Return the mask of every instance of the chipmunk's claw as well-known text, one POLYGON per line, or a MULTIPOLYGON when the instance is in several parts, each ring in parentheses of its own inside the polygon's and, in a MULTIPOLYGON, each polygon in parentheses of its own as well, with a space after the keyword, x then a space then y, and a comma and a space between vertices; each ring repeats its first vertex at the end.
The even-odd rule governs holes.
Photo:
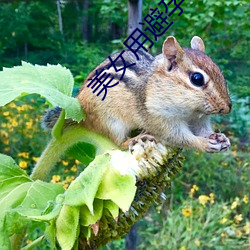
POLYGON ((130 141, 128 147, 129 145, 129 149, 131 153, 133 150, 133 146, 138 143, 143 147, 144 143, 147 141, 155 142, 156 144, 156 140, 155 137, 152 136, 148 134, 141 134, 137 136, 130 141))
POLYGON ((209 152, 215 152, 226 151, 230 146, 230 142, 229 140, 224 134, 220 133, 214 133, 209 136, 209 152))

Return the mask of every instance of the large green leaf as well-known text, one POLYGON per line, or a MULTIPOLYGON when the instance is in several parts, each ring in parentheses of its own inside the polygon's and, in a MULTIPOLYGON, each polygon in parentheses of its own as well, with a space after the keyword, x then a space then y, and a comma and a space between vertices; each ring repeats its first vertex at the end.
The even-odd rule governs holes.
POLYGON ((23 228, 29 224, 32 220, 28 216, 32 217, 44 215, 42 214, 46 212, 54 219, 59 213, 61 208, 63 199, 56 199, 59 194, 64 193, 63 186, 50 183, 46 183, 39 180, 35 181, 31 180, 24 171, 20 169, 11 157, 4 155, 0 155, 0 202, 1 206, 0 213, 0 249, 9 249, 9 237, 15 233, 21 233, 23 228))
POLYGON ((135 195, 136 189, 136 181, 135 176, 129 174, 123 175, 118 171, 111 167, 109 168, 108 168, 100 184, 96 197, 97 198, 105 200, 111 200, 121 208, 124 212, 128 211, 131 204, 135 195))
POLYGON ((78 207, 74 207, 66 205, 64 205, 61 210, 60 214, 56 221, 56 236, 59 243, 62 249, 67 250, 71 250, 73 247, 77 238, 79 233, 79 229, 80 225, 79 224, 79 220, 80 208, 78 207))
POLYGON ((94 215, 90 213, 89 208, 88 210, 87 206, 81 206, 80 211, 80 225, 83 226, 87 226, 95 224, 102 216, 103 214, 103 200, 97 199, 95 199, 93 203, 94 213, 94 215))
POLYGON ((91 162, 92 162, 95 157, 96 152, 96 148, 91 144, 83 142, 78 142, 80 143, 75 144, 69 148, 66 152, 68 155, 80 161, 86 165, 87 165, 91 162))
POLYGON ((68 189, 65 193, 65 199, 64 203, 71 206, 79 206, 86 205, 92 214, 94 213, 93 208, 93 203, 96 193, 104 175, 107 169, 110 164, 110 154, 102 154, 104 155, 97 156, 93 162, 78 176, 76 180, 72 182, 68 189))
POLYGON ((22 66, 17 66, 13 68, 4 68, 2 72, 0 72, 0 107, 8 103, 17 97, 23 95, 36 93, 44 97, 54 106, 59 106, 65 110, 66 114, 66 118, 71 118, 74 120, 79 121, 83 119, 84 115, 80 104, 76 98, 71 97, 73 89, 74 80, 70 71, 64 67, 60 65, 49 65, 45 66, 33 65, 22 61, 22 66))
MULTIPOLYGON (((26 173, 18 166, 14 160, 14 159, 9 156, 2 154, 0 154, 0 181, 3 180, 5 180, 12 177, 23 176, 21 175, 28 177, 26 173)), ((0 191, 2 191, 1 188, 0 191)))

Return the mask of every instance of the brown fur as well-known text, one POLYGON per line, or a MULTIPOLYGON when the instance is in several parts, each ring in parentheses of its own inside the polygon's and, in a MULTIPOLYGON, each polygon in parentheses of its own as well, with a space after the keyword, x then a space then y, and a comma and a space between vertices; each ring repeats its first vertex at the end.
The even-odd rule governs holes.
MULTIPOLYGON (((205 48, 202 40, 198 36, 192 39, 191 46, 197 49, 182 49, 174 37, 168 37, 164 43, 163 48, 163 54, 155 58, 144 52, 140 52, 140 60, 136 61, 135 57, 132 52, 127 51, 123 54, 127 63, 136 63, 136 65, 127 69, 123 80, 116 86, 108 89, 106 99, 102 101, 102 94, 98 97, 93 93, 91 87, 85 86, 90 82, 86 80, 78 96, 78 98, 87 115, 87 118, 83 125, 88 128, 106 135, 118 145, 121 145, 128 137, 131 130, 138 129, 146 130, 160 141, 165 144, 183 147, 195 147, 210 152, 219 151, 221 148, 221 142, 215 145, 208 138, 213 132, 209 121, 208 114, 215 113, 226 113, 230 112, 231 104, 224 77, 219 69, 208 56, 202 52, 205 48), (207 75, 208 80, 204 86, 200 87, 195 86, 190 82, 189 73, 197 68, 207 75)), ((110 62, 108 59, 102 63, 93 71, 89 75, 87 79, 94 77, 97 69, 107 68, 110 62)), ((119 79, 120 73, 111 68, 105 71, 116 78, 114 81, 119 79)), ((112 56, 113 60, 118 54, 112 56)))

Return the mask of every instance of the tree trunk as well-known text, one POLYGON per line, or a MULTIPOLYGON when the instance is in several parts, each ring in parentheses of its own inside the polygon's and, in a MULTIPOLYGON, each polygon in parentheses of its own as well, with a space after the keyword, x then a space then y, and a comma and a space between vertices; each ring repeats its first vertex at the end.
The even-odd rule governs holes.
MULTIPOLYGON (((128 36, 137 28, 141 29, 141 25, 139 23, 142 19, 142 0, 129 0, 128 3, 128 36)), ((138 41, 141 42, 141 39, 138 41)))
POLYGON ((128 250, 136 250, 137 234, 137 224, 136 224, 132 226, 129 233, 127 234, 125 244, 125 249, 128 250))
POLYGON ((57 9, 58 13, 59 25, 59 29, 62 36, 63 36, 63 26, 62 17, 60 4, 60 0, 57 0, 57 9))
POLYGON ((83 0, 82 3, 82 14, 83 12, 82 17, 82 39, 87 41, 88 39, 89 41, 89 37, 88 22, 88 12, 89 4, 89 0, 83 0))

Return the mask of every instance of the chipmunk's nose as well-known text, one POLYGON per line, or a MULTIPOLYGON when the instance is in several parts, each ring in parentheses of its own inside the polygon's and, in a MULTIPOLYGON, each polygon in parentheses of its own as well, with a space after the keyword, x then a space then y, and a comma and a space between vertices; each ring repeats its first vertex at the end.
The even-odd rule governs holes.
POLYGON ((224 107, 219 110, 219 113, 226 114, 230 113, 230 112, 232 108, 232 103, 230 100, 224 107))

